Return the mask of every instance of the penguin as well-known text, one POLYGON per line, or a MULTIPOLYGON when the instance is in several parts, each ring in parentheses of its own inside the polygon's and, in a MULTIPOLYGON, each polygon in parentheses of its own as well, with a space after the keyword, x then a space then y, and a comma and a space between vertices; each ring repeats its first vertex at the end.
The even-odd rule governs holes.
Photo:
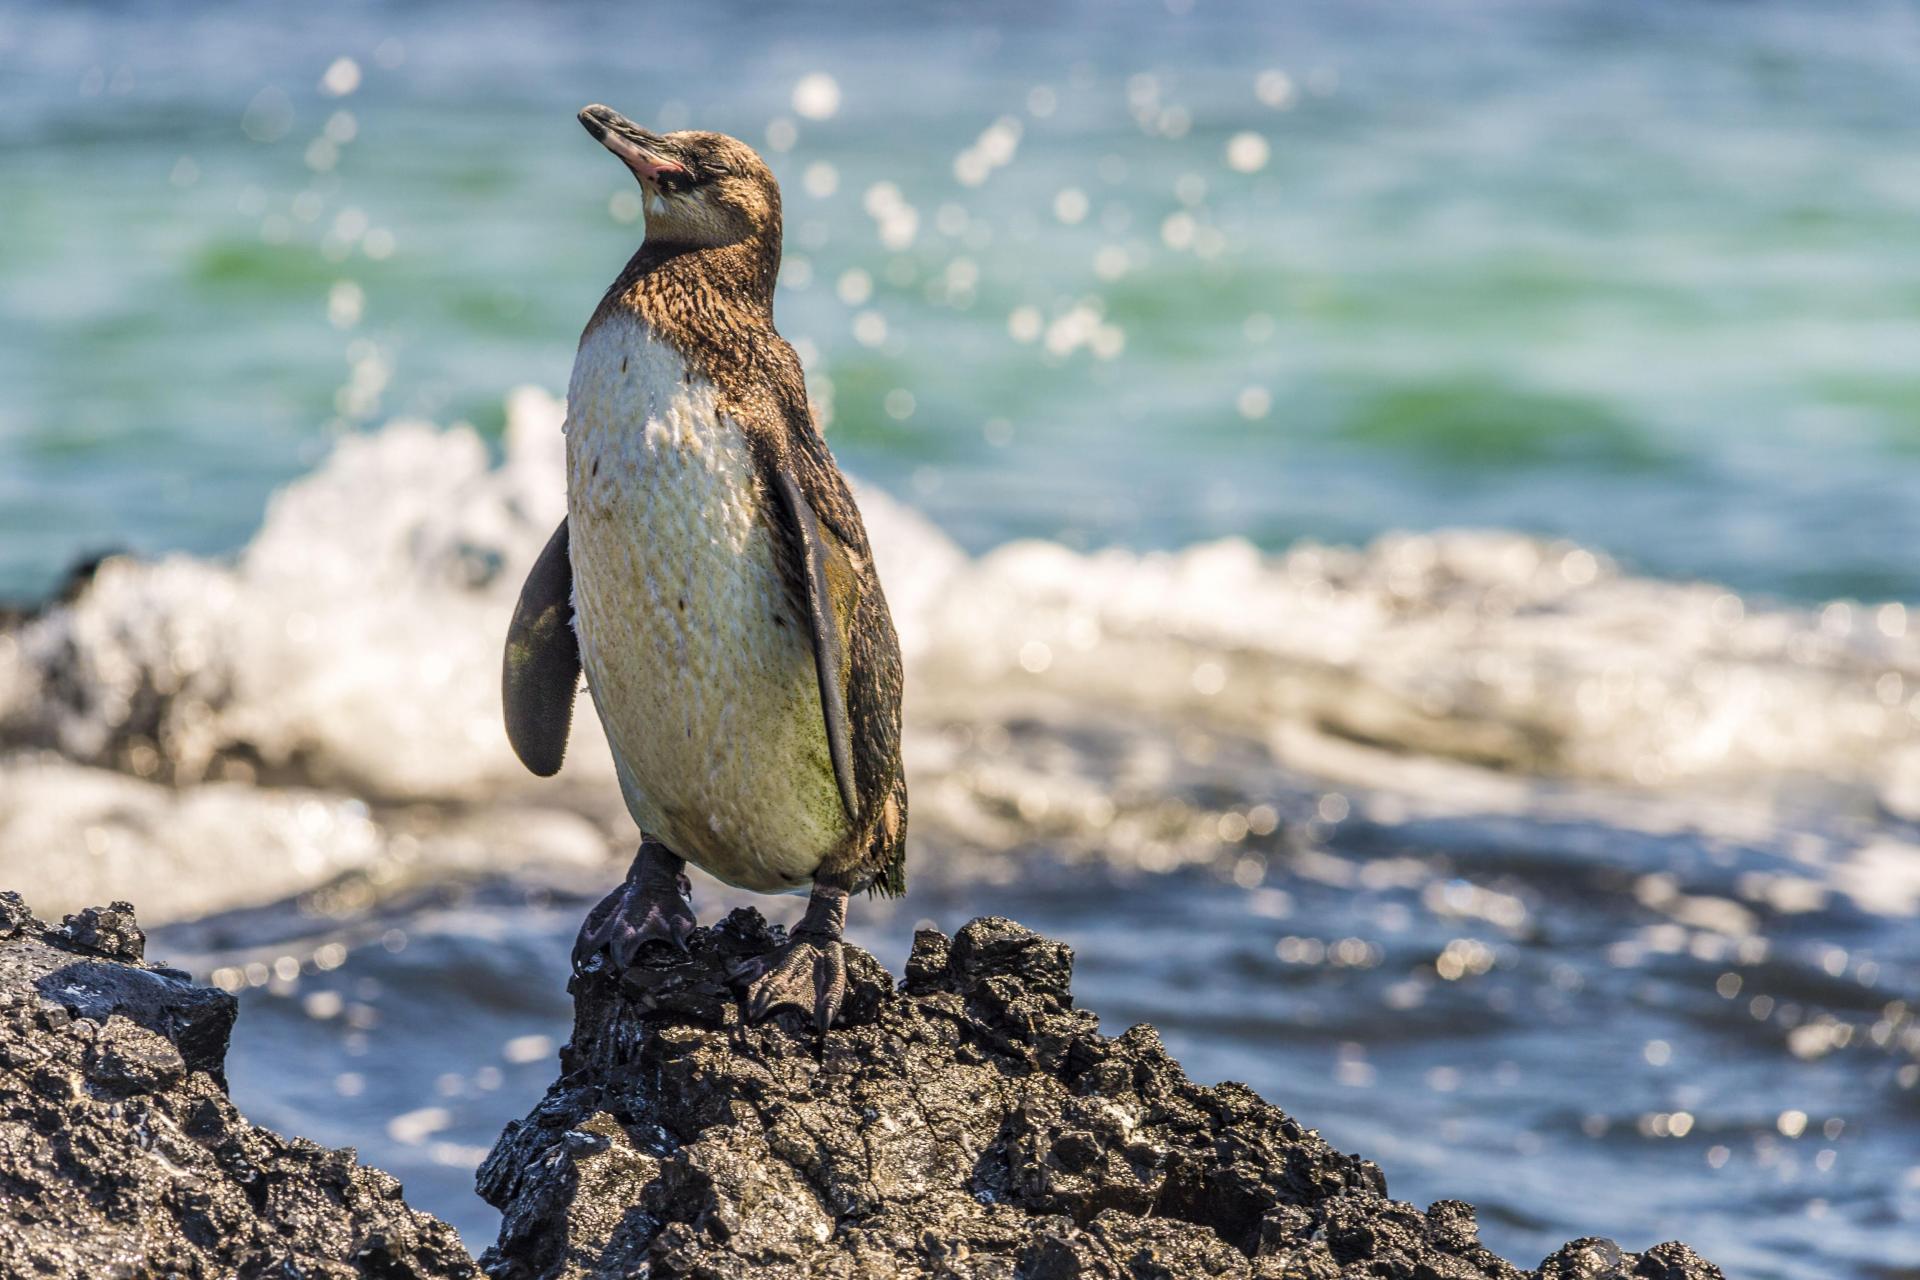
POLYGON ((803 918, 780 949, 737 976, 751 1021, 787 1005, 810 1011, 822 1032, 833 1023, 847 988, 842 938, 849 895, 863 889, 894 897, 904 891, 907 796, 900 752, 902 670, 898 641, 857 505, 814 420, 796 353, 774 328, 772 306, 782 242, 781 197, 775 177, 752 147, 724 134, 696 131, 655 134, 597 103, 578 112, 582 126, 629 169, 643 191, 644 241, 600 301, 579 341, 566 403, 567 514, 530 570, 509 625, 502 671, 506 734, 523 765, 540 777, 559 770, 583 672, 642 842, 624 881, 588 915, 574 948, 575 969, 626 969, 649 942, 685 950, 695 923, 685 863, 748 891, 811 893, 803 918))

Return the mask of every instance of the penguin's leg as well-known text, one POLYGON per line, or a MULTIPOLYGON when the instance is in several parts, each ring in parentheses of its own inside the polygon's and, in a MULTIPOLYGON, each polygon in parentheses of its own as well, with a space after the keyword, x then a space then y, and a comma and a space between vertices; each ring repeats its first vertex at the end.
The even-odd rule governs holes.
POLYGON ((749 1021, 762 1021, 773 1009, 787 1005, 810 1010, 821 1033, 830 1027, 847 993, 846 965, 842 941, 849 891, 848 885, 837 877, 824 876, 816 880, 806 912, 785 943, 765 960, 755 960, 735 977, 748 980, 746 1014, 749 1021))
POLYGON ((696 926, 684 860, 660 842, 643 834, 643 841, 622 885, 601 901, 587 916, 574 946, 572 959, 575 970, 585 972, 604 954, 617 973, 628 969, 644 943, 663 942, 685 954, 688 937, 696 926))

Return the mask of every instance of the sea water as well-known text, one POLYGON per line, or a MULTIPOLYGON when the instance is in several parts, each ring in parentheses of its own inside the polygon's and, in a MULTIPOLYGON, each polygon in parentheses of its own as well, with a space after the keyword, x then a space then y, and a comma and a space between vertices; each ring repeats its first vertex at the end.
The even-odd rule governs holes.
MULTIPOLYGON (((0 635, 0 880, 47 912, 128 896, 158 930, 153 950, 244 996, 231 1070, 236 1100, 259 1121, 361 1150, 480 1247, 493 1233, 471 1167, 549 1080, 566 1026, 565 953, 583 910, 616 879, 633 841, 591 716, 555 782, 526 777, 498 729, 498 646, 520 577, 563 509, 557 400, 579 326, 642 232, 632 181, 570 119, 596 99, 657 127, 722 127, 761 146, 786 188, 787 256, 778 308, 836 452, 857 481, 907 655, 913 893, 854 907, 854 935, 897 969, 915 924, 1008 913, 1079 948, 1078 991, 1112 1031, 1149 1019, 1199 1079, 1239 1078, 1386 1169, 1396 1196, 1475 1200, 1489 1243, 1526 1264, 1571 1235, 1687 1239, 1743 1277, 1898 1276, 1920 1264, 1920 778, 1918 425, 1914 9, 1197 4, 1150 8, 748 10, 368 6, 263 19, 239 8, 0 10, 0 588, 39 600, 77 558, 119 548, 78 599, 0 635)), ((708 919, 742 899, 702 880, 695 901, 708 919)))

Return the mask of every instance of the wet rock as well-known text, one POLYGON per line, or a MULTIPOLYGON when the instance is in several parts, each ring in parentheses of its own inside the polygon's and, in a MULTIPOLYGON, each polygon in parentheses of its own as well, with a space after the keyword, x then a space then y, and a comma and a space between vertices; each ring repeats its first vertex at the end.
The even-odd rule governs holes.
POLYGON ((1718 1269, 1697 1254, 1687 1245, 1677 1242, 1664 1242, 1641 1254, 1636 1261, 1634 1274, 1638 1280, 1693 1280, 1697 1277, 1719 1275, 1718 1269))
POLYGON ((0 939, 11 938, 37 923, 20 895, 12 891, 0 891, 0 939))
POLYGON ((78 913, 57 930, 40 923, 13 894, 0 893, 0 1188, 0 1276, 75 1280, 117 1277, 343 1280, 467 1280, 476 1270, 451 1227, 405 1206, 398 1182, 340 1152, 253 1126, 231 1105, 220 1073, 237 1006, 229 994, 193 986, 185 973, 139 962, 145 941, 127 903, 78 913))
POLYGON ((116 1014, 93 1036, 86 1067, 86 1077, 104 1092, 119 1095, 157 1093, 183 1080, 186 1074, 185 1060, 172 1042, 116 1014))
POLYGON ((237 1006, 232 995, 192 985, 184 973, 139 961, 145 940, 127 903, 80 912, 56 930, 43 925, 28 912, 15 893, 0 893, 0 1009, 30 1007, 39 1030, 57 1030, 76 1020, 100 1027, 116 1017, 165 1039, 175 1047, 188 1071, 208 1073, 224 1088, 224 1061, 237 1006))
POLYGON ((980 1280, 1105 1280, 1216 1276, 1263 1280, 1600 1280, 1721 1280, 1721 1272, 1678 1244, 1629 1255, 1607 1241, 1579 1240, 1528 1273, 1481 1246, 1471 1206, 1446 1200, 1424 1211, 1388 1198, 1384 1176, 1371 1162, 1340 1151, 1241 1085, 1195 1086, 1146 1026, 1109 1038, 1071 998, 1071 950, 1002 918, 976 920, 954 936, 919 933, 900 990, 868 954, 849 948, 849 991, 840 1025, 822 1038, 799 1010, 745 1026, 726 976, 782 940, 755 912, 745 909, 694 935, 691 958, 614 977, 596 971, 573 980, 577 1021, 556 1082, 525 1120, 511 1124, 478 1172, 479 1192, 504 1213, 500 1237, 480 1261, 493 1280, 612 1280, 616 1277, 976 1277, 980 1280))
POLYGON ((139 962, 144 959, 146 937, 135 920, 132 904, 117 900, 107 908, 88 908, 65 918, 61 931, 63 938, 74 948, 119 960, 139 962))

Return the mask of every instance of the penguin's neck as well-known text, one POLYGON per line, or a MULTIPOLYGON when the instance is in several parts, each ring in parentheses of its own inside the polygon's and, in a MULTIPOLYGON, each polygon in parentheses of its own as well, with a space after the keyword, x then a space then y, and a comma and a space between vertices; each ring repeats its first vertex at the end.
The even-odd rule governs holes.
POLYGON ((719 245, 691 243, 676 239, 671 233, 649 234, 629 263, 625 273, 658 286, 694 279, 733 302, 756 307, 770 314, 781 255, 781 239, 778 227, 747 239, 719 245))
POLYGON ((713 379, 749 355, 759 336, 772 332, 773 289, 780 262, 778 235, 717 246, 691 246, 649 236, 603 299, 601 310, 622 309, 640 320, 656 338, 673 344, 694 367, 713 379))

